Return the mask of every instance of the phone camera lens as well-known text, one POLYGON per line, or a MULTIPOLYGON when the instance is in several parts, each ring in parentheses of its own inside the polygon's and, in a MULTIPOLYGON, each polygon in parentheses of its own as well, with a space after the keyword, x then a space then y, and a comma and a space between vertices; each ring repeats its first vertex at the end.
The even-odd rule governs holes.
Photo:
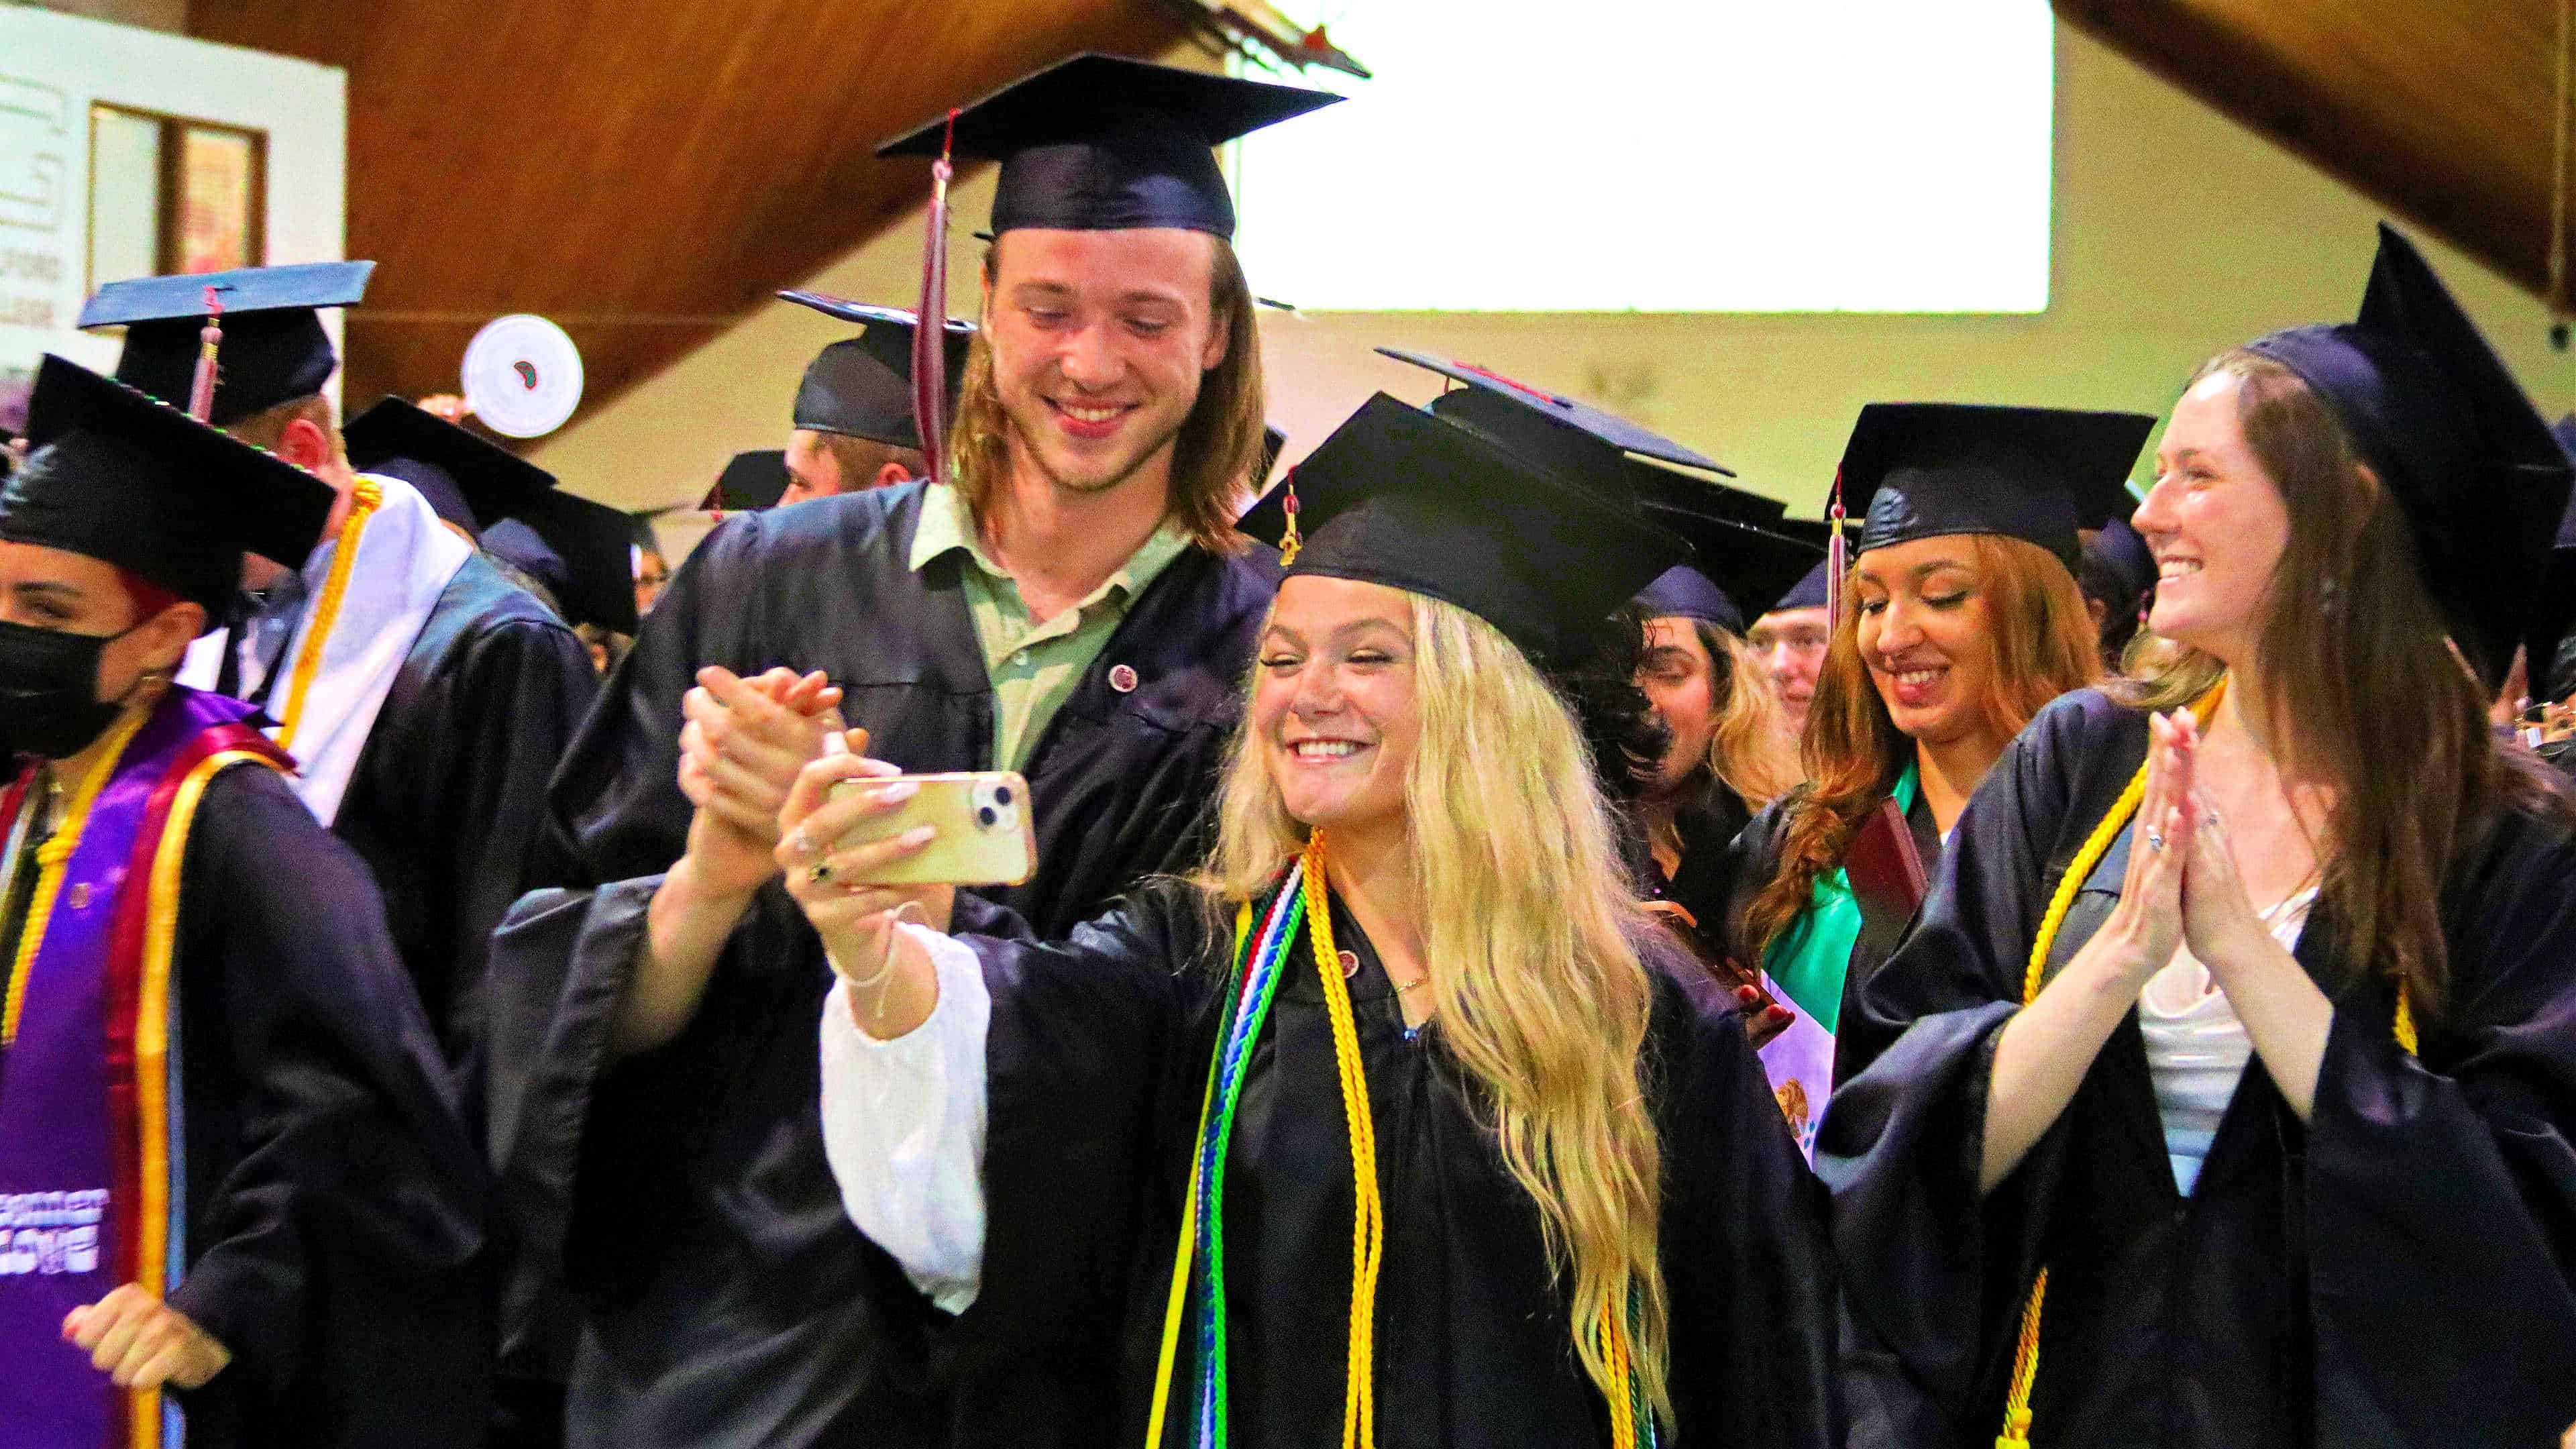
POLYGON ((977 821, 985 827, 990 828, 998 822, 999 816, 997 811, 991 806, 978 807, 976 814, 977 821))
POLYGON ((1013 791, 1007 786, 996 787, 994 798, 998 804, 1005 805, 1011 804, 1013 799, 1013 791))

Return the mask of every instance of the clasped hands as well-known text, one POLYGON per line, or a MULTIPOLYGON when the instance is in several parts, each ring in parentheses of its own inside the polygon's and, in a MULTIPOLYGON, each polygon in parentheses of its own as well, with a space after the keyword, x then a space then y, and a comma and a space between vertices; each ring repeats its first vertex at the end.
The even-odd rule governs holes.
POLYGON ((840 847, 837 842, 864 821, 900 807, 916 790, 900 782, 831 796, 831 785, 844 780, 891 780, 900 768, 868 756, 868 730, 847 728, 838 709, 844 693, 823 675, 778 668, 750 678, 708 666, 684 699, 678 784, 695 809, 684 864, 717 893, 745 895, 783 872, 783 884, 817 930, 836 969, 863 977, 883 955, 895 917, 913 907, 933 929, 946 929, 954 897, 953 886, 869 886, 869 876, 925 847, 932 837, 927 825, 883 841, 840 847))
POLYGON ((2114 948, 2116 965, 2132 989, 2139 989, 2186 944, 2224 990, 2232 975, 2284 953, 2251 902, 2235 860, 2225 825, 2198 786, 2196 772, 2201 741, 2197 720, 2186 710, 2150 715, 2150 742, 2143 802, 2134 820, 2125 877, 2119 901, 2099 936, 2114 948))

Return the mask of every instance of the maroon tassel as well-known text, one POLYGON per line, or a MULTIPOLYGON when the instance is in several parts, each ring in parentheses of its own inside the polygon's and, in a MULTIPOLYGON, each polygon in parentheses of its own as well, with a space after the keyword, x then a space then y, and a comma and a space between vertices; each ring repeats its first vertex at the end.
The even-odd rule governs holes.
POLYGON ((1844 531, 1845 515, 1842 498, 1842 483, 1838 469, 1833 488, 1829 511, 1829 538, 1827 552, 1827 602, 1829 629, 1838 629, 1843 618, 1845 578, 1848 565, 1844 531))
POLYGON ((953 174, 951 155, 957 109, 951 108, 941 156, 934 162, 921 286, 912 351, 912 381, 916 428, 926 463, 927 476, 934 482, 948 481, 944 469, 946 279, 948 235, 947 189, 953 174))
POLYGON ((193 376, 188 411, 197 421, 210 423, 214 395, 217 384, 217 361, 222 332, 220 323, 221 305, 216 287, 209 285, 205 290, 206 325, 201 331, 201 349, 193 376))

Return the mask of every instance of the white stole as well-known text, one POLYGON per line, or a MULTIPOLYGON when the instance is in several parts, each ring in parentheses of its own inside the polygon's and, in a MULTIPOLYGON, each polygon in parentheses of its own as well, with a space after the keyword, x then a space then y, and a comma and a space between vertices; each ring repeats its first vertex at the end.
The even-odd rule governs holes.
MULTIPOLYGON (((422 631, 441 593, 474 550, 442 524, 427 502, 408 482, 369 473, 382 498, 359 532, 358 550, 339 609, 319 647, 319 666, 305 695, 290 748, 300 768, 290 783, 322 825, 332 825, 366 741, 407 655, 422 631)), ((292 701, 292 682, 301 662, 316 645, 312 636, 339 539, 319 546, 302 568, 309 598, 268 689, 269 713, 283 714, 292 701)), ((191 646, 179 682, 212 689, 226 649, 233 647, 228 629, 205 636, 191 646)), ((282 738, 282 728, 270 728, 271 738, 282 738)))

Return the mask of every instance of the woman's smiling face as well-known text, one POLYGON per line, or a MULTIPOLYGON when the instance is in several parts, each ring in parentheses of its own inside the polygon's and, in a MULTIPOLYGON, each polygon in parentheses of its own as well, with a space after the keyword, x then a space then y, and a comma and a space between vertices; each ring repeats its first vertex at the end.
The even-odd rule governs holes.
POLYGON ((1856 560, 1854 600, 1858 610, 1857 641, 1860 658, 1899 732, 1922 742, 1940 745, 1984 729, 1994 661, 1991 611, 1969 536, 1946 536, 1902 542, 1867 551, 1856 560))

